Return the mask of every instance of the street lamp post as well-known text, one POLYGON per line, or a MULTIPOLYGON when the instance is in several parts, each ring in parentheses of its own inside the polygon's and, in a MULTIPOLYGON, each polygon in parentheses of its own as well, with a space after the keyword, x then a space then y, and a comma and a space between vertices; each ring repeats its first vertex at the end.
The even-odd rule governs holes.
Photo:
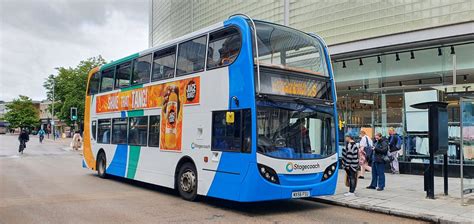
POLYGON ((55 96, 55 78, 53 74, 53 89, 52 106, 52 128, 53 140, 55 140, 56 139, 55 130, 54 112, 54 108, 55 96))

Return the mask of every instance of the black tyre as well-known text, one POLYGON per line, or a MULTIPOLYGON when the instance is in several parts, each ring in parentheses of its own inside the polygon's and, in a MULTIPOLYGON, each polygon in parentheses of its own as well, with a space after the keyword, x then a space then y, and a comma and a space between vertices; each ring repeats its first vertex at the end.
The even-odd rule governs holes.
POLYGON ((198 179, 196 170, 195 166, 191 163, 190 164, 189 162, 182 165, 179 171, 177 179, 177 185, 178 191, 181 197, 186 200, 191 201, 195 201, 197 198, 197 191, 198 179))
POLYGON ((105 153, 101 152, 98 154, 96 166, 97 172, 99 177, 104 178, 108 177, 107 176, 106 171, 106 158, 105 153))

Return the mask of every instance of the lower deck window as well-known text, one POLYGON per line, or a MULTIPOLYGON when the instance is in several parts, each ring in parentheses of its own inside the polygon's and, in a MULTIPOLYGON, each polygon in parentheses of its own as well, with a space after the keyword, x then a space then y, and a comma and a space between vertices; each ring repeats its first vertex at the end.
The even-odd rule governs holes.
POLYGON ((142 117, 131 117, 129 120, 128 144, 133 145, 146 145, 147 143, 147 135, 148 127, 147 129, 148 123, 148 117, 144 116, 142 117))
POLYGON ((160 116, 150 116, 149 129, 149 140, 148 145, 152 147, 159 147, 160 131, 160 116))
POLYGON ((115 144, 126 144, 127 142, 127 119, 125 118, 116 118, 112 120, 112 143, 115 144))
POLYGON ((226 123, 226 113, 229 111, 217 111, 213 112, 212 119, 212 150, 225 151, 247 152, 251 152, 251 115, 250 110, 247 109, 243 110, 238 110, 234 111, 234 123, 226 123))
POLYGON ((111 124, 111 120, 109 119, 99 119, 98 122, 98 126, 97 141, 98 143, 109 144, 110 144, 110 139, 111 133, 110 135, 111 124))
POLYGON ((91 128, 91 133, 94 140, 96 140, 96 133, 97 125, 97 121, 93 120, 95 121, 92 121, 91 128))

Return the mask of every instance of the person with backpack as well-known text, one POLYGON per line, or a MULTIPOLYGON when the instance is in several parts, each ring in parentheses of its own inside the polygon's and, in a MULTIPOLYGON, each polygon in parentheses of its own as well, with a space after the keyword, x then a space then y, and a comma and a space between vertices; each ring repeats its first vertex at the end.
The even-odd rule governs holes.
POLYGON ((389 135, 390 135, 388 140, 389 144, 389 156, 391 161, 390 164, 392 174, 399 174, 399 164, 398 159, 399 151, 401 148, 402 140, 400 136, 398 135, 393 127, 392 127, 390 128, 389 129, 389 135))
POLYGON ((371 184, 366 188, 369 189, 377 189, 377 191, 383 191, 385 187, 385 175, 384 171, 385 167, 385 163, 387 159, 388 147, 388 143, 387 138, 383 137, 381 133, 377 133, 375 136, 376 141, 374 145, 374 157, 372 165, 372 177, 371 184))
POLYGON ((349 192, 348 192, 343 195, 348 196, 352 196, 356 195, 354 193, 356 188, 357 182, 357 172, 359 165, 358 154, 358 147, 356 143, 353 139, 352 136, 347 135, 345 138, 346 143, 344 149, 343 147, 342 156, 342 166, 346 172, 346 184, 349 188, 349 192))
POLYGON ((45 132, 42 128, 38 131, 39 139, 39 140, 41 144, 44 138, 45 132))
POLYGON ((371 162, 373 153, 373 144, 372 140, 368 137, 365 131, 361 130, 359 134, 360 139, 359 146, 359 159, 360 171, 358 177, 360 179, 364 179, 365 172, 366 170, 370 172, 371 172, 372 168, 368 165, 372 163, 371 162))

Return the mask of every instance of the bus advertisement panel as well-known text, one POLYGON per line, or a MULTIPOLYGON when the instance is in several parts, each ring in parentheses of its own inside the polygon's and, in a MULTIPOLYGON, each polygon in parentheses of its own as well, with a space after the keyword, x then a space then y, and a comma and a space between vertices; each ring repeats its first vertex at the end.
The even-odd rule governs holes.
POLYGON ((96 114, 123 111, 127 111, 140 109, 161 108, 161 134, 160 141, 161 149, 179 151, 181 150, 182 128, 183 113, 182 112, 183 105, 194 104, 199 104, 200 96, 200 77, 195 77, 187 79, 149 86, 98 96, 96 102, 96 114))

